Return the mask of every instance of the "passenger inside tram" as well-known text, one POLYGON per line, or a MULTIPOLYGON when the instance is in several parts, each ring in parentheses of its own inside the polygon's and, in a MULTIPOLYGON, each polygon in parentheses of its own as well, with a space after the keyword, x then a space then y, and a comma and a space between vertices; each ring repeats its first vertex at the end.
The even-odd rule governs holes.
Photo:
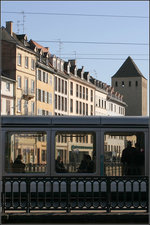
POLYGON ((94 171, 95 165, 94 167, 94 162, 95 161, 91 160, 91 156, 89 155, 84 154, 83 159, 81 162, 81 163, 78 170, 79 173, 87 173, 85 172, 89 173, 93 173, 94 171))
POLYGON ((25 165, 22 161, 22 155, 18 155, 13 164, 12 163, 12 168, 13 172, 20 173, 24 173, 25 171, 25 165))
POLYGON ((63 173, 67 172, 67 171, 60 156, 58 156, 55 162, 56 172, 59 173, 63 173))

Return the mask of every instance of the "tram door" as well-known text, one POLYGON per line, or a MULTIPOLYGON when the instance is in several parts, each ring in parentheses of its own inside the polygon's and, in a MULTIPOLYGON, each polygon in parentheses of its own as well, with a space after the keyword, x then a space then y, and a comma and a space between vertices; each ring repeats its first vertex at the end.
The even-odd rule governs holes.
POLYGON ((109 176, 115 176, 144 175, 145 154, 144 153, 145 146, 144 141, 144 133, 138 132, 139 133, 119 132, 120 133, 114 132, 109 132, 104 134, 104 175, 109 176))

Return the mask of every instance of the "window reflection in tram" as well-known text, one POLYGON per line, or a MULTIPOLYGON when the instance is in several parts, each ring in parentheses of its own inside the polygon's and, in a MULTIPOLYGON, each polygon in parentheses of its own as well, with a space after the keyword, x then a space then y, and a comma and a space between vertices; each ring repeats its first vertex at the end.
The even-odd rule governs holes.
POLYGON ((144 175, 145 171, 144 172, 145 156, 144 151, 145 147, 144 142, 144 133, 137 133, 133 134, 129 133, 118 134, 114 132, 115 133, 110 132, 112 133, 105 133, 104 140, 104 175, 109 176, 117 176, 128 175, 126 176, 133 175, 144 175))

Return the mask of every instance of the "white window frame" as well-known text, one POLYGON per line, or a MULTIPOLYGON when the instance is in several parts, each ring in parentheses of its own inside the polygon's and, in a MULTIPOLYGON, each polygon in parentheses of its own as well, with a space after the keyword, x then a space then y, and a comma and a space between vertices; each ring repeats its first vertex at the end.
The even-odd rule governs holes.
POLYGON ((28 68, 29 66, 29 59, 26 55, 25 57, 25 68, 28 68))
POLYGON ((22 84, 21 86, 21 76, 18 76, 17 79, 17 88, 21 88, 22 84))
POLYGON ((21 66, 22 60, 22 56, 19 52, 18 54, 18 65, 21 66))
POLYGON ((35 70, 35 60, 33 59, 31 59, 31 69, 34 70, 35 70))
POLYGON ((21 112, 21 99, 17 99, 17 112, 21 112))

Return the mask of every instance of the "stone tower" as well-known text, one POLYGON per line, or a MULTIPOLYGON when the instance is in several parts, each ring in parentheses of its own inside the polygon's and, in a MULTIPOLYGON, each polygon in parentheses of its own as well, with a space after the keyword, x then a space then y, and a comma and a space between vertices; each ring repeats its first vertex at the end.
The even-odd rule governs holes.
POLYGON ((115 91, 118 92, 123 95, 123 99, 126 104, 127 104, 125 116, 147 116, 147 80, 142 74, 130 56, 129 56, 119 69, 112 77, 112 87, 113 85, 115 91))

